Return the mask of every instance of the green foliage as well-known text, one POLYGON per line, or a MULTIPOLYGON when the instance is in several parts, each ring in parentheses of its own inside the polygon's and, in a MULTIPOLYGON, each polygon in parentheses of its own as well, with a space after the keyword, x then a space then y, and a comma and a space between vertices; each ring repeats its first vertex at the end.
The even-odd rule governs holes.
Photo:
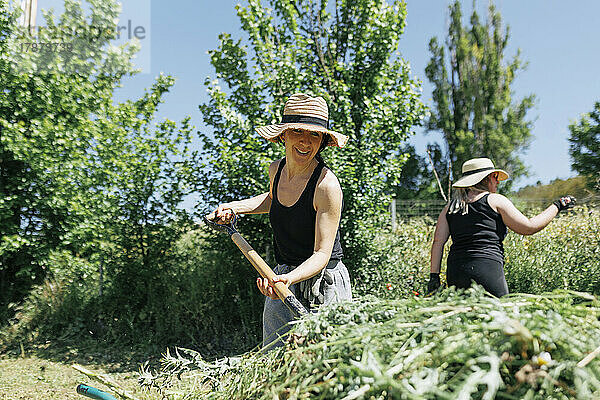
MULTIPOLYGON (((345 149, 328 149, 325 155, 328 163, 341 181, 345 207, 342 214, 342 240, 350 269, 375 267, 362 261, 371 251, 370 242, 388 203, 385 196, 398 179, 405 157, 398 153, 399 146, 406 138, 412 126, 420 123, 424 110, 419 98, 417 83, 410 79, 408 64, 396 54, 399 38, 403 30, 406 11, 403 1, 386 2, 369 0, 334 3, 312 1, 292 2, 272 0, 264 3, 250 0, 246 7, 238 6, 238 15, 248 41, 235 40, 228 34, 221 34, 219 48, 210 52, 217 79, 213 82, 207 81, 211 101, 200 106, 205 124, 213 129, 214 137, 204 136, 204 154, 207 165, 207 173, 199 177, 198 187, 206 201, 221 202, 248 197, 268 190, 267 168, 269 163, 282 156, 281 148, 262 139, 252 130, 256 126, 279 122, 285 100, 292 94, 300 91, 323 96, 329 104, 333 129, 351 137, 345 149), (228 86, 223 90, 218 83, 228 86)), ((252 219, 252 223, 242 222, 241 229, 259 249, 265 249, 270 239, 270 232, 265 220, 252 219)))
POLYGON ((429 247, 433 238, 434 226, 434 221, 428 218, 414 219, 399 222, 397 230, 393 232, 380 232, 375 239, 373 248, 376 249, 369 254, 367 263, 379 266, 372 270, 362 272, 355 281, 353 288, 357 295, 374 295, 381 298, 404 298, 416 295, 425 295, 424 289, 429 275, 429 247))
POLYGON ((183 235, 173 246, 173 257, 167 268, 168 275, 164 277, 168 289, 160 293, 160 297, 154 297, 153 309, 162 320, 157 328, 162 327, 165 334, 172 336, 162 338, 162 343, 180 344, 185 343, 198 349, 203 355, 211 357, 245 351, 259 343, 262 337, 261 328, 263 297, 253 286, 246 283, 255 283, 255 273, 246 260, 239 260, 239 250, 231 248, 232 243, 225 234, 222 238, 223 242, 214 246, 214 241, 208 240, 209 234, 204 230, 196 230, 183 235), (223 265, 233 265, 235 268, 224 268, 223 265))
POLYGON ((545 185, 539 184, 526 186, 520 189, 514 195, 515 198, 534 200, 539 200, 540 202, 549 203, 558 198, 567 194, 575 196, 580 203, 586 199, 594 196, 594 192, 588 188, 588 182, 585 176, 579 176, 563 180, 558 178, 545 185))
POLYGON ((295 327, 286 348, 266 353, 250 353, 209 363, 196 353, 183 350, 173 356, 165 356, 162 374, 156 377, 145 376, 145 382, 160 387, 183 375, 188 383, 189 390, 178 394, 211 399, 235 399, 312 398, 321 399, 392 398, 417 398, 421 399, 458 398, 560 399, 597 397, 600 392, 600 361, 594 359, 585 367, 576 365, 583 357, 597 347, 597 338, 600 333, 600 305, 595 297, 562 292, 539 296, 516 295, 499 300, 488 296, 478 287, 462 293, 449 289, 434 297, 385 300, 367 297, 356 302, 332 305, 315 314, 310 314, 295 327))
POLYGON ((596 102, 593 111, 582 116, 578 122, 570 124, 569 128, 571 135, 569 139, 570 145, 569 151, 573 162, 572 167, 581 174, 588 176, 591 184, 596 186, 596 190, 600 190, 600 102, 596 102))
POLYGON ((554 221, 542 231, 530 236, 525 236, 509 234, 505 242, 505 268, 508 286, 511 292, 540 293, 556 289, 567 289, 600 294, 600 225, 600 214, 596 211, 589 211, 584 208, 575 213, 570 213, 554 221))
POLYGON ((515 179, 527 172, 518 154, 527 147, 531 137, 532 122, 525 120, 527 113, 534 103, 534 96, 530 95, 517 102, 512 101, 511 86, 518 72, 523 66, 518 54, 508 63, 504 64, 504 53, 509 39, 508 28, 503 28, 500 14, 490 2, 487 21, 483 24, 474 10, 468 27, 462 25, 462 14, 460 2, 456 0, 450 7, 450 21, 445 46, 440 44, 435 37, 431 39, 429 46, 432 57, 426 69, 426 75, 434 86, 433 95, 434 106, 427 124, 429 131, 440 131, 443 135, 454 177, 460 175, 463 161, 477 157, 490 157, 498 166, 508 170, 515 179))
MULTIPOLYGON (((393 191, 395 198, 403 200, 430 200, 436 198, 443 199, 439 187, 427 156, 423 157, 418 155, 413 145, 407 145, 402 148, 401 152, 407 154, 408 158, 403 166, 399 180, 393 191)), ((429 145, 427 150, 431 156, 431 161, 436 168, 442 163, 442 152, 438 144, 429 145)))
POLYGON ((11 304, 10 306, 15 314, 10 323, 0 331, 0 338, 4 345, 33 341, 39 338, 48 338, 59 339, 75 336, 81 336, 82 332, 97 334, 99 327, 96 320, 89 317, 97 314, 96 306, 99 276, 96 266, 81 258, 75 257, 68 251, 54 251, 49 254, 45 268, 52 271, 47 275, 42 284, 34 287, 25 300, 19 304, 11 304))
MULTIPOLYGON (((174 78, 161 74, 141 98, 118 103, 113 100, 113 93, 124 75, 133 73, 131 65, 135 47, 127 45, 117 48, 109 46, 111 38, 102 36, 77 50, 67 64, 76 69, 67 71, 49 69, 42 74, 18 72, 9 53, 3 53, 3 72, 0 76, 0 90, 7 95, 0 98, 0 193, 0 285, 0 304, 18 303, 25 297, 29 303, 41 299, 47 302, 41 322, 34 323, 36 312, 30 308, 17 316, 23 325, 52 336, 70 335, 86 331, 74 328, 79 314, 86 313, 91 320, 104 326, 107 338, 122 341, 145 338, 156 341, 171 337, 172 327, 167 308, 161 301, 172 288, 170 266, 172 245, 191 224, 188 214, 179 208, 181 201, 192 190, 191 179, 199 163, 197 153, 191 149, 192 129, 188 118, 178 124, 169 120, 153 123, 157 109, 174 82, 174 78), (103 267, 103 281, 92 281, 96 307, 88 310, 86 301, 68 298, 56 304, 46 286, 78 291, 57 278, 59 264, 53 262, 53 254, 66 254, 98 270, 103 267), (43 282, 42 286, 28 295, 31 285, 43 282), (79 309, 65 311, 63 303, 79 309)), ((58 28, 104 26, 118 17, 118 3, 92 0, 88 16, 77 1, 65 0, 65 12, 57 24, 52 14, 46 13, 47 23, 58 28)), ((18 38, 9 34, 16 25, 15 17, 3 9, 4 31, 0 41, 8 46, 18 38)))
MULTIPOLYGON (((71 65, 79 65, 82 70, 65 71, 49 70, 42 74, 20 73, 22 63, 35 62, 35 52, 17 55, 14 49, 22 38, 16 34, 17 17, 4 1, 1 8, 0 43, 3 49, 0 59, 0 125, 0 224, 0 304, 20 299, 32 284, 41 282, 45 274, 40 263, 49 253, 65 244, 65 236, 74 226, 82 223, 78 212, 84 208, 88 185, 87 157, 96 139, 96 118, 112 100, 112 92, 125 72, 113 76, 106 73, 107 63, 119 63, 127 71, 136 48, 125 44, 109 60, 98 56, 110 38, 101 38, 90 47, 69 55, 71 65)), ((50 12, 45 15, 47 23, 60 29, 76 26, 86 26, 93 22, 111 20, 118 16, 116 2, 92 2, 89 23, 78 2, 67 0, 65 6, 66 12, 57 24, 50 12)), ((35 40, 47 41, 44 35, 35 40)))

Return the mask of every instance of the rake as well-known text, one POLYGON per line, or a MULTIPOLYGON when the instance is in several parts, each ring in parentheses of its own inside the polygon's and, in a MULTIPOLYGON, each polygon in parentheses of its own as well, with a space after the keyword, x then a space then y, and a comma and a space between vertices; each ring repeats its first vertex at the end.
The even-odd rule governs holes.
MULTIPOLYGON (((230 235, 232 240, 261 276, 272 281, 276 275, 268 265, 262 258, 239 233, 236 228, 237 216, 234 212, 232 220, 227 224, 217 223, 203 215, 203 219, 206 224, 212 228, 230 235)), ((277 295, 289 309, 296 318, 308 313, 306 309, 283 282, 276 282, 273 286, 277 295)))

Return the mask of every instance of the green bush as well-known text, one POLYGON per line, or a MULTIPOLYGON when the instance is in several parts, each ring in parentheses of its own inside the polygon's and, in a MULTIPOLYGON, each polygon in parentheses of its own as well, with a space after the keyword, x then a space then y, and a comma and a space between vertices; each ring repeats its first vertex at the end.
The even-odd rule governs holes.
POLYGON ((97 322, 93 317, 96 313, 97 302, 98 272, 97 266, 77 257, 66 251, 50 253, 48 259, 42 264, 53 272, 47 276, 42 284, 35 287, 21 304, 12 306, 16 311, 14 316, 0 333, 0 337, 4 345, 15 344, 15 341, 22 342, 34 341, 40 338, 47 339, 64 339, 76 336, 86 336, 98 330, 97 322))
POLYGON ((176 289, 160 301, 168 305, 168 313, 171 319, 177 319, 177 327, 172 334, 181 341, 172 344, 190 343, 204 354, 217 355, 229 351, 237 352, 247 350, 260 342, 262 335, 261 324, 264 299, 255 286, 256 272, 227 235, 210 233, 203 229, 185 234, 174 246, 174 258, 170 268, 176 289))
POLYGON ((396 231, 383 230, 378 233, 370 244, 370 252, 365 255, 366 262, 355 268, 356 272, 353 281, 353 290, 356 295, 365 295, 369 294, 384 298, 402 298, 423 294, 429 274, 429 252, 434 230, 434 221, 426 217, 401 221, 396 231))
POLYGON ((505 271, 510 292, 541 293, 557 289, 567 289, 600 294, 600 213, 583 207, 575 212, 563 215, 553 221, 543 230, 531 236, 523 236, 512 233, 508 235, 505 241, 505 271))

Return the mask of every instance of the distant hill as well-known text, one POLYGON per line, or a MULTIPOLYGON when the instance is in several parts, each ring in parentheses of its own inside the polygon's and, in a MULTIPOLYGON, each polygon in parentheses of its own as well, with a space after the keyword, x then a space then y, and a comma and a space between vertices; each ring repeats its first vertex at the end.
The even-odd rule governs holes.
POLYGON ((540 200, 551 201, 559 197, 567 194, 572 195, 581 200, 592 197, 596 197, 600 195, 597 191, 592 190, 589 186, 588 182, 585 177, 581 176, 565 179, 567 180, 556 179, 545 185, 541 184, 525 186, 513 194, 511 197, 516 198, 532 200, 540 200))

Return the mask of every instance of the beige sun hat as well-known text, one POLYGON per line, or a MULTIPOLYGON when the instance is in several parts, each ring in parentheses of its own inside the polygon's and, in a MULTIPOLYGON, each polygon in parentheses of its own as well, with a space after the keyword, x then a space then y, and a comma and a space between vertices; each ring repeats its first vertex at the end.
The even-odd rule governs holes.
POLYGON ((329 124, 328 107, 326 101, 321 97, 312 97, 303 93, 296 93, 291 96, 285 104, 281 123, 264 126, 256 128, 257 133, 267 140, 274 142, 280 142, 279 136, 288 128, 294 128, 305 129, 314 132, 319 132, 329 135, 331 139, 327 145, 332 146, 343 147, 348 140, 348 136, 329 130, 329 124))
POLYGON ((487 158, 476 158, 464 162, 462 166, 462 177, 451 186, 461 188, 471 187, 478 183, 488 175, 494 172, 499 172, 498 180, 502 181, 509 178, 509 174, 504 170, 495 168, 492 161, 487 158))

